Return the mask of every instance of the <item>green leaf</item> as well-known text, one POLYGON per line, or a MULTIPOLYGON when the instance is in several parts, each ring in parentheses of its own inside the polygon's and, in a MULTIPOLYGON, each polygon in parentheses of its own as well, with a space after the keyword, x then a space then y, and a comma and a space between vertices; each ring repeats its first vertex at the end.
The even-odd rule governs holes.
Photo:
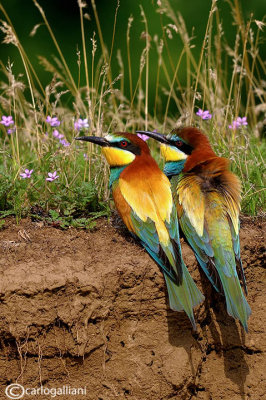
POLYGON ((54 210, 49 210, 49 213, 53 221, 60 219, 60 216, 58 212, 54 210))
POLYGON ((3 218, 4 218, 10 215, 14 215, 14 210, 9 210, 5 211, 0 211, 0 219, 3 218))

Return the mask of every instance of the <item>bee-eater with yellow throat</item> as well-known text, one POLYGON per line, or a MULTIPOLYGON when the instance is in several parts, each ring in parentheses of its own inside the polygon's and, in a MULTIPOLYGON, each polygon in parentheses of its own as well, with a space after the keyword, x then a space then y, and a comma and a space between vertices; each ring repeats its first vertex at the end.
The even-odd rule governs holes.
POLYGON ((222 290, 225 296, 228 314, 239 320, 247 332, 248 328, 247 323, 251 310, 242 291, 238 275, 240 276, 247 295, 246 283, 240 255, 239 228, 239 221, 241 186, 239 179, 229 169, 229 160, 217 156, 212 149, 207 137, 199 130, 193 127, 174 129, 168 136, 155 132, 137 131, 161 142, 161 151, 166 163, 164 171, 171 181, 173 195, 177 210, 179 223, 186 238, 192 248, 199 263, 216 290, 222 290))
POLYGON ((145 142, 135 134, 124 132, 118 132, 102 137, 89 136, 75 138, 77 139, 91 142, 100 145, 103 153, 110 167, 110 185, 116 207, 123 221, 133 236, 139 239, 143 246, 163 270, 167 286, 170 306, 173 310, 180 311, 184 310, 188 316, 194 329, 196 329, 193 308, 203 301, 204 297, 199 290, 189 273, 182 259, 176 210, 172 196, 170 182, 158 166, 155 160, 151 157, 149 148, 145 142))

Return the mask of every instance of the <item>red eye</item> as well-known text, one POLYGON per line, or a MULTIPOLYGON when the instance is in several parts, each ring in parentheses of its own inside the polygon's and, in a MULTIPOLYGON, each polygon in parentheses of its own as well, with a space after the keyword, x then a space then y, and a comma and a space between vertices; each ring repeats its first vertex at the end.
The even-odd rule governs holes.
POLYGON ((124 148, 126 148, 128 146, 128 142, 124 140, 120 142, 120 146, 124 148))
POLYGON ((177 147, 181 147, 183 144, 184 143, 180 140, 177 140, 175 143, 175 144, 177 147))

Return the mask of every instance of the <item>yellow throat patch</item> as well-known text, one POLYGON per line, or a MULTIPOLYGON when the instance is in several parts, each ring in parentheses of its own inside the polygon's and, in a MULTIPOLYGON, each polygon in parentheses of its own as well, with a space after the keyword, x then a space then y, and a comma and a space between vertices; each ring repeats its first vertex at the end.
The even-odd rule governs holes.
POLYGON ((168 145, 162 144, 161 143, 160 150, 162 155, 166 162, 171 161, 178 161, 183 160, 187 158, 187 155, 178 149, 168 145))
POLYGON ((135 159, 135 155, 129 151, 122 149, 111 147, 103 147, 102 149, 102 153, 103 153, 107 161, 110 166, 121 166, 129 164, 135 159))

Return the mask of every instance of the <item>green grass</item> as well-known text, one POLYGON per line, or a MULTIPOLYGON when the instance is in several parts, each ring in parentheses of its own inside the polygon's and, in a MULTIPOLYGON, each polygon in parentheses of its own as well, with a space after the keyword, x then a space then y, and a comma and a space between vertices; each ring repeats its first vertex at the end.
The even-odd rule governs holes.
MULTIPOLYGON (((17 47, 24 64, 23 77, 13 75, 12 60, 7 66, 1 65, 3 78, 1 86, 0 105, 1 115, 12 115, 15 122, 16 131, 9 135, 5 126, 0 125, 0 216, 14 215, 18 218, 29 215, 66 228, 70 225, 90 229, 96 217, 110 214, 108 179, 108 169, 98 150, 90 144, 80 144, 73 140, 79 134, 74 128, 74 122, 79 118, 88 118, 90 126, 79 133, 101 136, 110 131, 128 131, 133 132, 137 129, 146 129, 166 132, 181 124, 199 126, 209 137, 218 154, 230 158, 233 171, 240 177, 243 185, 242 212, 252 215, 262 212, 265 205, 265 184, 264 175, 265 143, 261 138, 265 108, 265 88, 261 76, 266 71, 260 56, 262 25, 255 20, 244 21, 237 0, 230 4, 232 12, 232 22, 237 28, 234 48, 230 48, 225 38, 217 3, 213 1, 199 57, 193 52, 193 38, 189 36, 182 16, 173 10, 167 0, 159 7, 155 4, 155 11, 161 11, 161 24, 155 37, 151 37, 148 30, 149 20, 142 9, 144 47, 139 61, 130 52, 132 18, 128 22, 128 27, 125 39, 127 43, 127 56, 123 60, 120 53, 114 55, 116 23, 115 17, 111 49, 106 48, 95 2, 91 0, 98 31, 89 44, 84 28, 84 10, 80 1, 80 12, 82 52, 78 54, 79 79, 75 81, 42 9, 36 0, 34 0, 57 50, 57 58, 52 60, 40 58, 41 66, 51 73, 51 83, 44 87, 32 65, 12 24, 12 16, 8 16, 0 3, 0 10, 3 15, 2 30, 5 35, 4 42, 17 47), (238 116, 247 116, 249 125, 235 131, 229 130, 228 125, 238 116), (169 50, 169 42, 174 40, 183 42, 177 61, 169 50), (214 115, 210 121, 203 121, 195 114, 198 108, 207 109, 214 115), (52 128, 45 122, 48 115, 57 117, 62 123, 58 128, 52 128), (57 129, 71 145, 65 148, 53 135, 53 129, 57 129), (23 179, 19 176, 26 168, 34 170, 30 179, 23 179), (112 65, 118 60, 121 71, 118 76, 113 76, 112 65), (186 82, 181 84, 178 78, 181 67, 186 70, 186 82), (59 178, 53 182, 46 181, 49 172, 58 172, 59 178), (157 50, 157 62, 151 65, 149 52, 157 50), (151 81, 151 68, 156 70, 156 81, 151 81), (151 98, 149 88, 155 86, 155 97, 151 98), (129 93, 124 91, 125 81, 129 81, 129 93), (83 75, 87 84, 83 87, 79 86, 83 75), (100 60, 96 60, 95 52, 101 52, 100 60), (137 70, 139 74, 135 81, 133 71, 137 70), (173 106, 176 112, 173 116, 173 106)), ((150 141, 152 152, 162 167, 156 143, 150 141)))

